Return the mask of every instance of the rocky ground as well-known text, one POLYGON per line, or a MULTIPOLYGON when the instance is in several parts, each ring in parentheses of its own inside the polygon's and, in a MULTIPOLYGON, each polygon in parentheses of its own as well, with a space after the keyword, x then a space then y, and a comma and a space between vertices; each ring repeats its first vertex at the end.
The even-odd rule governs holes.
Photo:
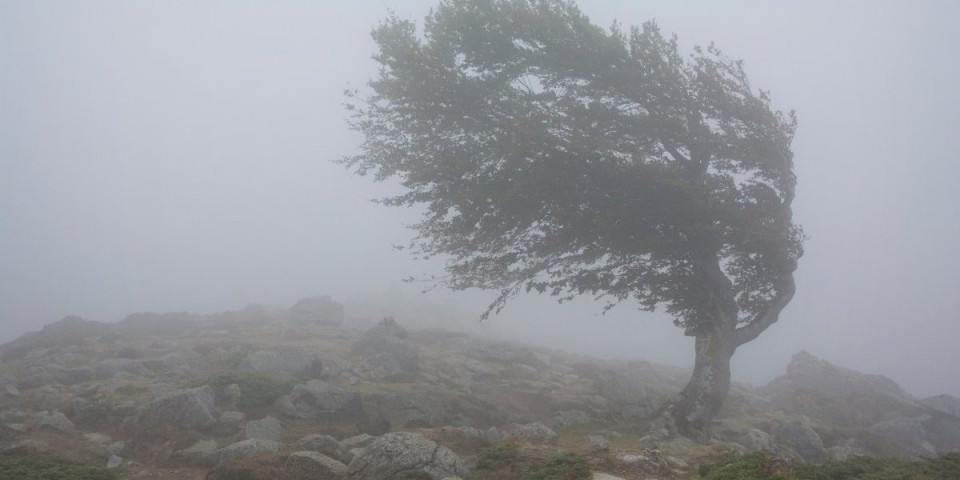
POLYGON ((716 438, 706 445, 671 436, 660 416, 663 405, 683 387, 689 372, 644 362, 614 362, 439 330, 410 330, 388 318, 365 330, 345 318, 343 307, 328 297, 313 297, 282 311, 253 306, 240 311, 204 316, 185 314, 135 314, 114 325, 69 317, 0 347, 0 460, 39 452, 115 468, 126 478, 191 479, 518 479, 559 452, 573 452, 585 459, 596 480, 696 478, 698 466, 733 452, 767 451, 789 462, 815 463, 857 455, 920 457, 960 450, 960 399, 944 395, 916 400, 889 379, 837 367, 803 352, 796 354, 785 374, 762 388, 735 385, 715 428, 716 438))

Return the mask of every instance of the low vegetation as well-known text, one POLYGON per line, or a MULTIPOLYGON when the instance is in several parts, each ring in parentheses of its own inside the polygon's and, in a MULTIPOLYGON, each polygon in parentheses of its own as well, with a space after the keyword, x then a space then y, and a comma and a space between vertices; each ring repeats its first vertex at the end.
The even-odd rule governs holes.
POLYGON ((221 374, 208 377, 198 382, 193 382, 191 386, 209 385, 219 392, 227 385, 235 384, 239 386, 241 395, 237 401, 237 407, 241 409, 261 408, 269 406, 280 396, 289 392, 297 382, 293 379, 287 379, 250 372, 239 371, 221 374))
POLYGON ((577 454, 570 452, 562 452, 551 456, 545 460, 535 468, 526 474, 525 480, 588 480, 592 477, 589 466, 584 458, 577 454))
POLYGON ((118 472, 101 467, 83 464, 52 456, 33 455, 20 457, 0 459, 0 480, 121 480, 118 472))
POLYGON ((932 458, 914 461, 890 458, 866 457, 855 457, 842 461, 831 461, 821 465, 800 465, 791 467, 781 460, 765 454, 758 453, 736 458, 727 458, 713 465, 701 468, 701 477, 706 480, 955 480, 960 478, 960 453, 951 453, 932 458))

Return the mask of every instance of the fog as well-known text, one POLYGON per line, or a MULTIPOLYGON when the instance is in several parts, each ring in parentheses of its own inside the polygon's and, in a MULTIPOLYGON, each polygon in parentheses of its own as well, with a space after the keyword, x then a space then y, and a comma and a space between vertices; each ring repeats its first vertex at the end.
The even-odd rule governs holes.
MULTIPOLYGON (((136 311, 209 313, 240 308, 251 302, 288 306, 305 295, 328 294, 347 302, 369 295, 429 304, 457 312, 477 330, 592 355, 640 358, 681 366, 692 365, 693 343, 663 315, 643 313, 627 303, 602 316, 600 306, 586 300, 560 305, 548 297, 521 297, 481 326, 475 323, 493 292, 420 292, 426 285, 402 283, 402 278, 438 272, 441 264, 417 262, 392 247, 408 242, 417 211, 382 207, 369 201, 397 190, 354 175, 332 161, 357 152, 360 137, 346 128, 343 89, 361 86, 376 73, 370 29, 389 12, 421 21, 434 1, 74 2, 0 0, 0 341, 7 341, 70 314, 110 322, 136 311)), ((960 237, 960 89, 960 3, 952 1, 642 2, 582 0, 578 4, 597 24, 638 24, 654 17, 665 32, 676 32, 685 51, 712 41, 729 55, 744 59, 753 84, 771 92, 776 108, 797 110, 800 122, 794 148, 799 185, 793 212, 810 237, 797 274, 798 293, 776 324, 734 356, 734 378, 761 384, 783 372, 791 355, 802 349, 840 365, 893 378, 914 395, 960 394, 960 259, 956 246, 960 237)))

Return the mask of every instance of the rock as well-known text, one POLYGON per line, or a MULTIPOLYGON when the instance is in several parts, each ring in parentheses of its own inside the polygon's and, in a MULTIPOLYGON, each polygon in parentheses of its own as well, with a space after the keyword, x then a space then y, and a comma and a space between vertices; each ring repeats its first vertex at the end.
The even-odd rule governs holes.
POLYGON ((406 340, 407 334, 406 330, 389 317, 383 320, 378 325, 364 333, 354 344, 353 352, 363 358, 372 366, 383 369, 388 377, 409 377, 419 372, 419 351, 415 345, 406 340))
POLYGON ((190 447, 186 449, 178 451, 174 454, 176 458, 187 463, 200 466, 213 466, 217 459, 218 449, 216 440, 202 440, 197 442, 190 447))
POLYGON ((343 325, 344 319, 344 308, 342 304, 333 300, 330 296, 323 295, 321 296, 309 297, 298 300, 295 305, 290 308, 289 313, 290 318, 293 322, 303 324, 313 324, 338 327, 343 325))
POLYGON ((339 442, 334 438, 328 435, 314 434, 303 437, 298 441, 298 445, 306 450, 318 452, 329 457, 336 458, 340 457, 340 452, 344 449, 344 445, 339 442))
POLYGON ((236 460, 250 455, 267 452, 279 452, 282 447, 281 443, 273 440, 253 439, 250 439, 237 442, 222 448, 217 451, 217 466, 224 466, 236 460))
POLYGON ((208 428, 216 424, 213 389, 209 386, 202 386, 177 393, 155 400, 146 405, 141 418, 149 421, 153 421, 175 425, 187 429, 203 429, 208 428))
POLYGON ((777 448, 773 438, 767 433, 757 429, 749 428, 737 437, 737 442, 744 447, 747 453, 760 452, 777 453, 777 448))
POLYGON ((960 417, 960 398, 959 398, 944 394, 925 398, 919 401, 924 405, 942 412, 958 417, 960 417))
POLYGON ((774 430, 774 436, 779 443, 791 449, 803 458, 803 460, 809 463, 818 464, 827 460, 827 455, 822 443, 820 436, 811 428, 799 420, 789 420, 780 423, 774 430))
POLYGON ((9 396, 14 397, 18 397, 20 396, 20 392, 15 385, 11 384, 7 384, 5 388, 5 393, 9 396))
POLYGON ((552 428, 562 428, 574 425, 584 424, 590 422, 590 417, 586 412, 579 410, 564 410, 554 414, 552 418, 548 421, 548 425, 552 428))
POLYGON ((451 450, 415 433, 399 432, 385 434, 374 441, 358 456, 352 460, 349 466, 349 476, 374 480, 442 480, 451 476, 463 477, 467 474, 461 459, 451 450))
POLYGON ((586 440, 588 446, 592 451, 597 452, 605 452, 609 451, 609 441, 604 437, 600 435, 589 435, 586 440))
POLYGON ((138 359, 117 358, 107 359, 96 362, 91 366, 96 379, 107 379, 112 378, 121 373, 127 373, 133 375, 145 377, 151 377, 155 376, 155 372, 148 368, 143 360, 138 359))
POLYGON ((106 468, 111 469, 118 468, 123 465, 123 458, 116 455, 110 455, 106 464, 106 468))
POLYGON ((866 374, 833 365, 806 352, 801 352, 794 355, 787 368, 787 373, 773 380, 760 391, 770 396, 775 406, 789 412, 814 418, 833 426, 853 428, 864 428, 891 417, 916 415, 927 409, 887 377, 866 374))
POLYGON ((105 323, 87 320, 80 317, 71 315, 51 324, 44 326, 40 331, 26 334, 15 340, 4 345, 2 360, 23 358, 29 351, 42 348, 61 348, 73 345, 81 345, 90 337, 98 337, 107 332, 110 326, 105 323))
POLYGON ((63 432, 72 432, 76 429, 74 425, 61 411, 42 411, 35 414, 33 421, 36 428, 51 428, 63 432))
POLYGON ((59 383, 56 378, 43 367, 35 365, 26 369, 25 373, 19 383, 19 387, 23 389, 28 389, 51 385, 59 383))
POLYGON ((604 473, 593 473, 592 476, 592 480, 626 480, 621 477, 619 477, 604 473))
POLYGON ((540 423, 523 424, 512 424, 506 427, 502 431, 504 440, 514 439, 537 444, 548 444, 557 441, 557 434, 547 426, 540 423))
POLYGON ((260 439, 280 441, 282 437, 282 426, 278 419, 268 416, 262 419, 249 421, 245 426, 244 431, 246 439, 260 439))
POLYGON ((288 377, 295 376, 304 376, 308 378, 316 378, 320 376, 322 369, 322 361, 318 355, 294 349, 278 349, 257 351, 246 356, 240 364, 240 368, 262 374, 288 377))
POLYGON ((297 418, 329 420, 355 420, 360 418, 363 413, 361 399, 359 394, 319 380, 311 380, 306 383, 296 385, 289 394, 278 398, 274 405, 279 411, 288 416, 297 418))
POLYGON ((438 427, 444 424, 448 417, 446 409, 438 400, 422 394, 407 392, 386 394, 379 410, 391 428, 404 428, 408 427, 429 428, 438 427))
POLYGON ((284 474, 290 476, 294 479, 315 480, 338 480, 344 477, 348 471, 348 467, 339 461, 317 452, 309 451, 293 452, 288 458, 284 466, 284 474))
POLYGON ((868 432, 881 438, 887 443, 888 451, 883 453, 888 455, 912 458, 918 458, 924 456, 936 456, 936 449, 925 440, 926 433, 922 424, 926 417, 899 417, 880 422, 870 427, 868 432))
POLYGON ((218 430, 231 434, 239 430, 246 417, 244 413, 239 411, 223 411, 218 420, 218 430))
POLYGON ((345 449, 362 448, 367 446, 377 438, 368 434, 360 434, 348 438, 341 441, 341 443, 345 449))
POLYGON ((474 427, 466 426, 461 426, 457 427, 451 426, 445 426, 440 429, 440 437, 444 444, 451 445, 456 445, 477 447, 487 445, 485 432, 474 427))

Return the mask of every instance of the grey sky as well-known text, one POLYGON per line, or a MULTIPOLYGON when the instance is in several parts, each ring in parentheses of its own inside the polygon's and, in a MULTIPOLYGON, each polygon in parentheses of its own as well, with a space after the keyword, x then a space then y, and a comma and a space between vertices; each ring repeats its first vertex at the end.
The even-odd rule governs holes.
MULTIPOLYGON (((354 1, 72 2, 0 0, 0 342, 72 313, 109 322, 135 311, 189 310, 201 313, 240 308, 249 301, 287 305, 304 296, 326 292, 342 298, 361 292, 398 292, 416 297, 417 288, 399 280, 437 268, 415 262, 390 247, 407 241, 415 212, 383 208, 368 202, 391 188, 352 175, 329 161, 354 152, 359 138, 346 128, 341 92, 361 85, 376 73, 369 31, 390 10, 420 21, 434 1, 354 1)), ((775 106, 797 109, 801 123, 794 147, 799 186, 794 213, 811 238, 798 272, 798 294, 777 324, 734 356, 734 376, 760 383, 783 371, 789 356, 801 348, 845 366, 891 377, 916 395, 960 394, 960 378, 952 371, 960 362, 960 202, 956 185, 960 178, 960 34, 953 23, 960 17, 960 2, 806 1, 580 1, 580 6, 595 22, 635 24, 655 17, 666 32, 676 32, 684 49, 713 41, 728 54, 744 59, 754 85, 771 90, 775 106)), ((521 298, 481 328, 586 353, 644 358, 686 366, 692 361, 692 344, 662 316, 641 314, 627 304, 602 317, 589 301, 558 305, 546 298, 521 298)), ((442 293, 427 299, 457 303, 466 314, 478 314, 490 295, 442 293)))

